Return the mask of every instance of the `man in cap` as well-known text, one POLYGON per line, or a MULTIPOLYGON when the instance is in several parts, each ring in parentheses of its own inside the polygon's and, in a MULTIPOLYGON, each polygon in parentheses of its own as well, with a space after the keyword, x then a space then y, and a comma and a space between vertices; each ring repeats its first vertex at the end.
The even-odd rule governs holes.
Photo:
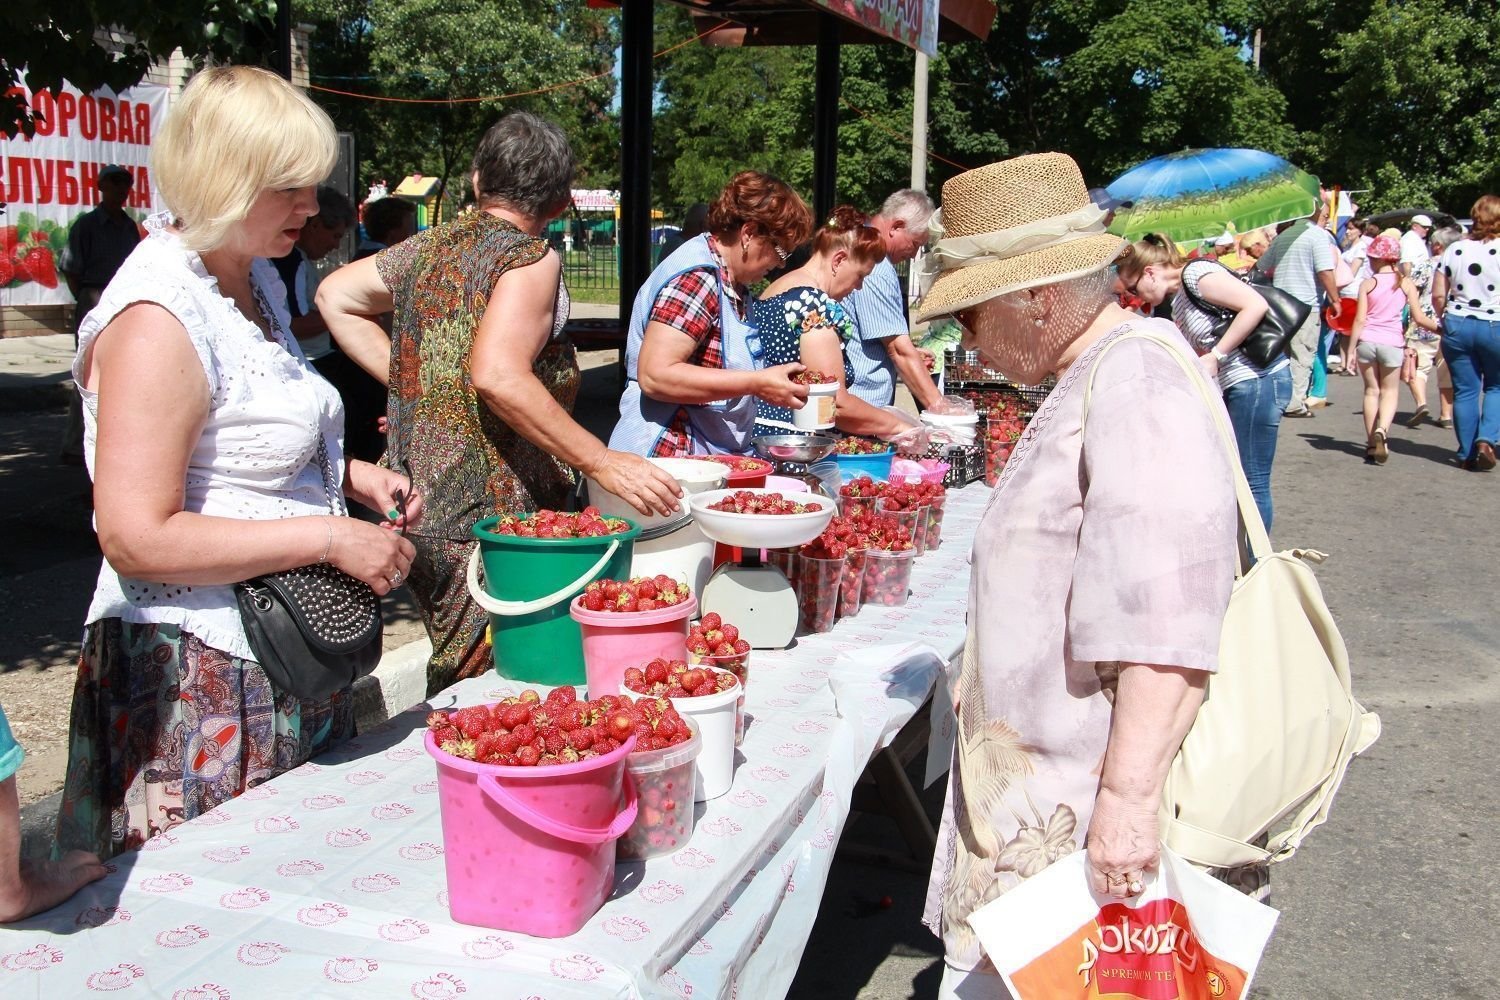
POLYGON ((855 378, 848 388, 851 394, 877 407, 892 404, 897 372, 920 407, 931 408, 942 399, 930 375, 931 354, 916 347, 910 337, 905 291, 894 265, 913 259, 926 244, 934 205, 924 192, 905 188, 892 194, 868 223, 880 233, 888 256, 876 265, 861 287, 841 301, 854 324, 857 337, 845 347, 855 378))
POLYGON ((1427 239, 1433 228, 1433 220, 1427 214, 1416 214, 1411 220, 1409 230, 1400 237, 1401 256, 1399 266, 1401 273, 1405 276, 1410 276, 1415 267, 1426 262, 1430 256, 1427 244, 1427 239))
MULTIPOLYGON (((104 289, 141 239, 141 232, 135 220, 124 211, 133 183, 131 173, 121 165, 109 164, 100 169, 96 183, 99 205, 75 219, 69 231, 68 243, 59 263, 59 269, 76 303, 73 316, 75 344, 79 327, 86 314, 97 305, 104 289)), ((75 394, 71 402, 60 458, 68 464, 83 464, 83 428, 80 403, 75 394)))

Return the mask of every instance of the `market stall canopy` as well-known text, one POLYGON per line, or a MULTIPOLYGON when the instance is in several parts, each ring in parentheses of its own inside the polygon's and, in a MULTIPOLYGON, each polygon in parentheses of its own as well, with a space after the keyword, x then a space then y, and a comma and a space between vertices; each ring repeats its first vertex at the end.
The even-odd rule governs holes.
POLYGON ((1107 186, 1108 197, 1120 207, 1109 231, 1132 240, 1151 232, 1165 233, 1177 242, 1190 243, 1213 239, 1231 227, 1240 232, 1310 216, 1320 199, 1319 180, 1274 154, 1251 149, 1192 149, 1153 158, 1121 175, 1107 186))

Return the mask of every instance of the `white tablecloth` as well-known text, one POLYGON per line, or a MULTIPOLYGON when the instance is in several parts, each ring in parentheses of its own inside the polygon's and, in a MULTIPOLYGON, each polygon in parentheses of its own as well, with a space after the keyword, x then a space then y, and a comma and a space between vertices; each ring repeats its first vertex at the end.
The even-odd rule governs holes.
MULTIPOLYGON (((794 976, 818 908, 856 780, 874 752, 891 740, 931 692, 941 659, 956 656, 964 639, 969 545, 989 490, 978 484, 950 493, 942 547, 916 561, 909 604, 899 608, 868 607, 827 634, 803 637, 786 651, 753 653, 747 695, 749 724, 731 792, 699 807, 698 824, 688 847, 649 862, 620 864, 612 897, 578 934, 553 940, 457 924, 448 915, 435 768, 420 744, 424 709, 413 711, 114 860, 112 874, 53 911, 0 933, 0 994, 7 998, 85 996, 97 991, 185 1000, 290 996, 457 998, 733 997, 740 983, 752 984, 755 999, 784 995, 794 976)), ((524 686, 492 676, 459 683, 432 701, 443 708, 513 695, 524 686)))

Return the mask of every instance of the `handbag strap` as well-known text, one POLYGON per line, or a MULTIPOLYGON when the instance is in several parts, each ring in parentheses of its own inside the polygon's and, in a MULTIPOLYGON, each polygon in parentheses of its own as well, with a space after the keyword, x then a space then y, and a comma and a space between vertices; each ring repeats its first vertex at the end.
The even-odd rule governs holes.
POLYGON ((1200 262, 1213 264, 1231 274, 1237 280, 1242 280, 1220 262, 1199 258, 1184 265, 1181 283, 1184 292, 1192 303, 1201 311, 1213 315, 1217 315, 1222 319, 1232 319, 1238 313, 1209 303, 1190 287, 1185 274, 1186 268, 1200 262))
POLYGON ((1243 577, 1253 563, 1269 558, 1273 553, 1268 535, 1238 457, 1238 452, 1222 401, 1210 392, 1208 384, 1196 366, 1188 362, 1167 338, 1154 332, 1129 329, 1103 346, 1094 360, 1084 390, 1082 413, 1080 420, 1080 436, 1085 435, 1095 378, 1104 359, 1110 350, 1127 340, 1142 339, 1157 342, 1179 366, 1197 391, 1215 426, 1228 459, 1236 495, 1240 527, 1252 558, 1248 564, 1242 555, 1236 570, 1237 578, 1243 577))
POLYGON ((321 468, 326 498, 332 513, 336 516, 344 516, 347 512, 347 507, 341 490, 335 487, 335 478, 331 458, 328 453, 325 434, 319 429, 319 436, 317 452, 317 460, 321 468))

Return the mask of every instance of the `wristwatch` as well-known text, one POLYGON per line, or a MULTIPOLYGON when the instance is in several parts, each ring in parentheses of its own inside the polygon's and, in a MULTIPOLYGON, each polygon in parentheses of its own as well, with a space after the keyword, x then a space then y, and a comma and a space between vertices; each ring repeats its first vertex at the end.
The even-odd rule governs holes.
POLYGON ((1217 348, 1212 348, 1209 353, 1212 358, 1221 365, 1228 361, 1228 355, 1220 353, 1217 348))

